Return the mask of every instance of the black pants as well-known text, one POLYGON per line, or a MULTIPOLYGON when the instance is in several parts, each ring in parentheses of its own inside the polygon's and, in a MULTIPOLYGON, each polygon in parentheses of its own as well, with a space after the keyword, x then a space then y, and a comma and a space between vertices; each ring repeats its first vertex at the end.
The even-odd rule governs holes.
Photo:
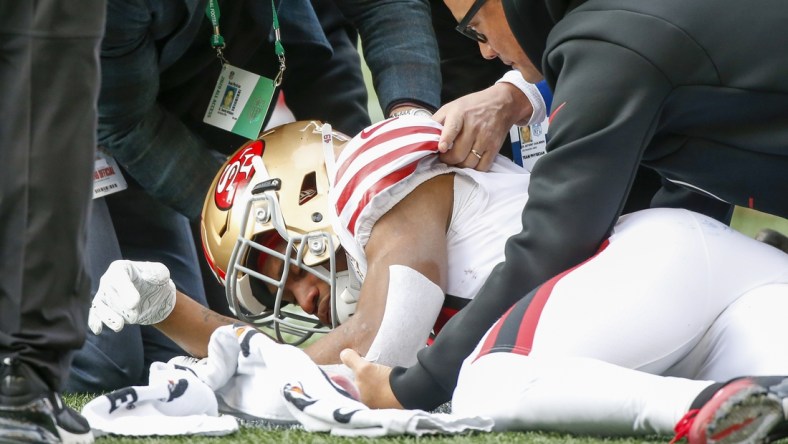
POLYGON ((0 86, 2 93, 0 104, 0 357, 14 356, 36 368, 52 389, 59 390, 69 368, 71 353, 84 342, 89 301, 89 282, 85 271, 83 253, 86 236, 85 230, 91 195, 96 131, 96 103, 99 81, 98 45, 103 32, 105 12, 105 1, 40 0, 36 1, 0 0, 0 86))

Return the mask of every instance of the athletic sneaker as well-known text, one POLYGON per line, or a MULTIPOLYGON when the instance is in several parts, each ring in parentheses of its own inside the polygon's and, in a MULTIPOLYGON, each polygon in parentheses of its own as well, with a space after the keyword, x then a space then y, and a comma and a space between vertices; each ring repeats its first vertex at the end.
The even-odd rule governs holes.
POLYGON ((59 394, 50 390, 38 374, 28 364, 6 356, 0 364, 0 443, 46 443, 87 444, 93 442, 93 436, 87 420, 65 404, 59 394))
POLYGON ((773 246, 781 250, 786 253, 788 253, 788 236, 785 235, 775 230, 766 228, 767 229, 763 229, 756 234, 755 239, 773 246))
POLYGON ((672 442, 676 442, 686 437, 690 444, 718 443, 723 444, 747 444, 768 442, 779 437, 778 430, 784 427, 786 420, 783 407, 782 397, 772 389, 773 380, 764 385, 768 378, 742 378, 730 382, 719 388, 707 402, 699 409, 691 409, 676 427, 676 435, 672 442))

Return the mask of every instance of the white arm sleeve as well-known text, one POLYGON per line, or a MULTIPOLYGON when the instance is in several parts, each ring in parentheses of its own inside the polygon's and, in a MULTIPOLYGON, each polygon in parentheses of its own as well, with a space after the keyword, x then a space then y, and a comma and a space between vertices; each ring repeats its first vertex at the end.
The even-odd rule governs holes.
POLYGON ((534 84, 527 82, 519 71, 515 70, 509 71, 500 79, 496 83, 506 82, 511 84, 520 89, 530 102, 533 108, 533 112, 530 119, 526 122, 518 122, 517 125, 524 126, 542 122, 546 117, 546 105, 542 96, 538 89, 534 84))
POLYGON ((377 334, 366 356, 367 360, 388 366, 410 366, 416 363, 416 353, 425 346, 444 301, 444 293, 442 289, 423 275, 407 266, 394 265, 389 268, 389 285, 384 316, 377 334))

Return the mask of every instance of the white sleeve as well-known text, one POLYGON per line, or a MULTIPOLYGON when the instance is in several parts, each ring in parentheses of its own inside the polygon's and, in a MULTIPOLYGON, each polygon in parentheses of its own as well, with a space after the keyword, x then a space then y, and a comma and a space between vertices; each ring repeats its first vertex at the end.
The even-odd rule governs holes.
POLYGON ((526 122, 518 122, 517 125, 524 126, 542 122, 546 117, 546 105, 542 96, 537 87, 533 84, 526 81, 518 70, 510 70, 500 79, 496 83, 506 82, 511 84, 518 88, 528 99, 532 105, 533 111, 530 119, 526 122))

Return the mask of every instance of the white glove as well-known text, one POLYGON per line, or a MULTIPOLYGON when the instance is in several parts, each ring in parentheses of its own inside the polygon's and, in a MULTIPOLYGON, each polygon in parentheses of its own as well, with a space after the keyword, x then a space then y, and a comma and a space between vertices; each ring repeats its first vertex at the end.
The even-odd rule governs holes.
POLYGON ((101 278, 99 288, 94 298, 89 312, 88 323, 89 327, 94 334, 100 334, 104 324, 116 332, 121 331, 125 324, 135 324, 148 325, 160 322, 168 317, 175 305, 176 289, 166 266, 160 263, 119 260, 113 262, 101 278))

